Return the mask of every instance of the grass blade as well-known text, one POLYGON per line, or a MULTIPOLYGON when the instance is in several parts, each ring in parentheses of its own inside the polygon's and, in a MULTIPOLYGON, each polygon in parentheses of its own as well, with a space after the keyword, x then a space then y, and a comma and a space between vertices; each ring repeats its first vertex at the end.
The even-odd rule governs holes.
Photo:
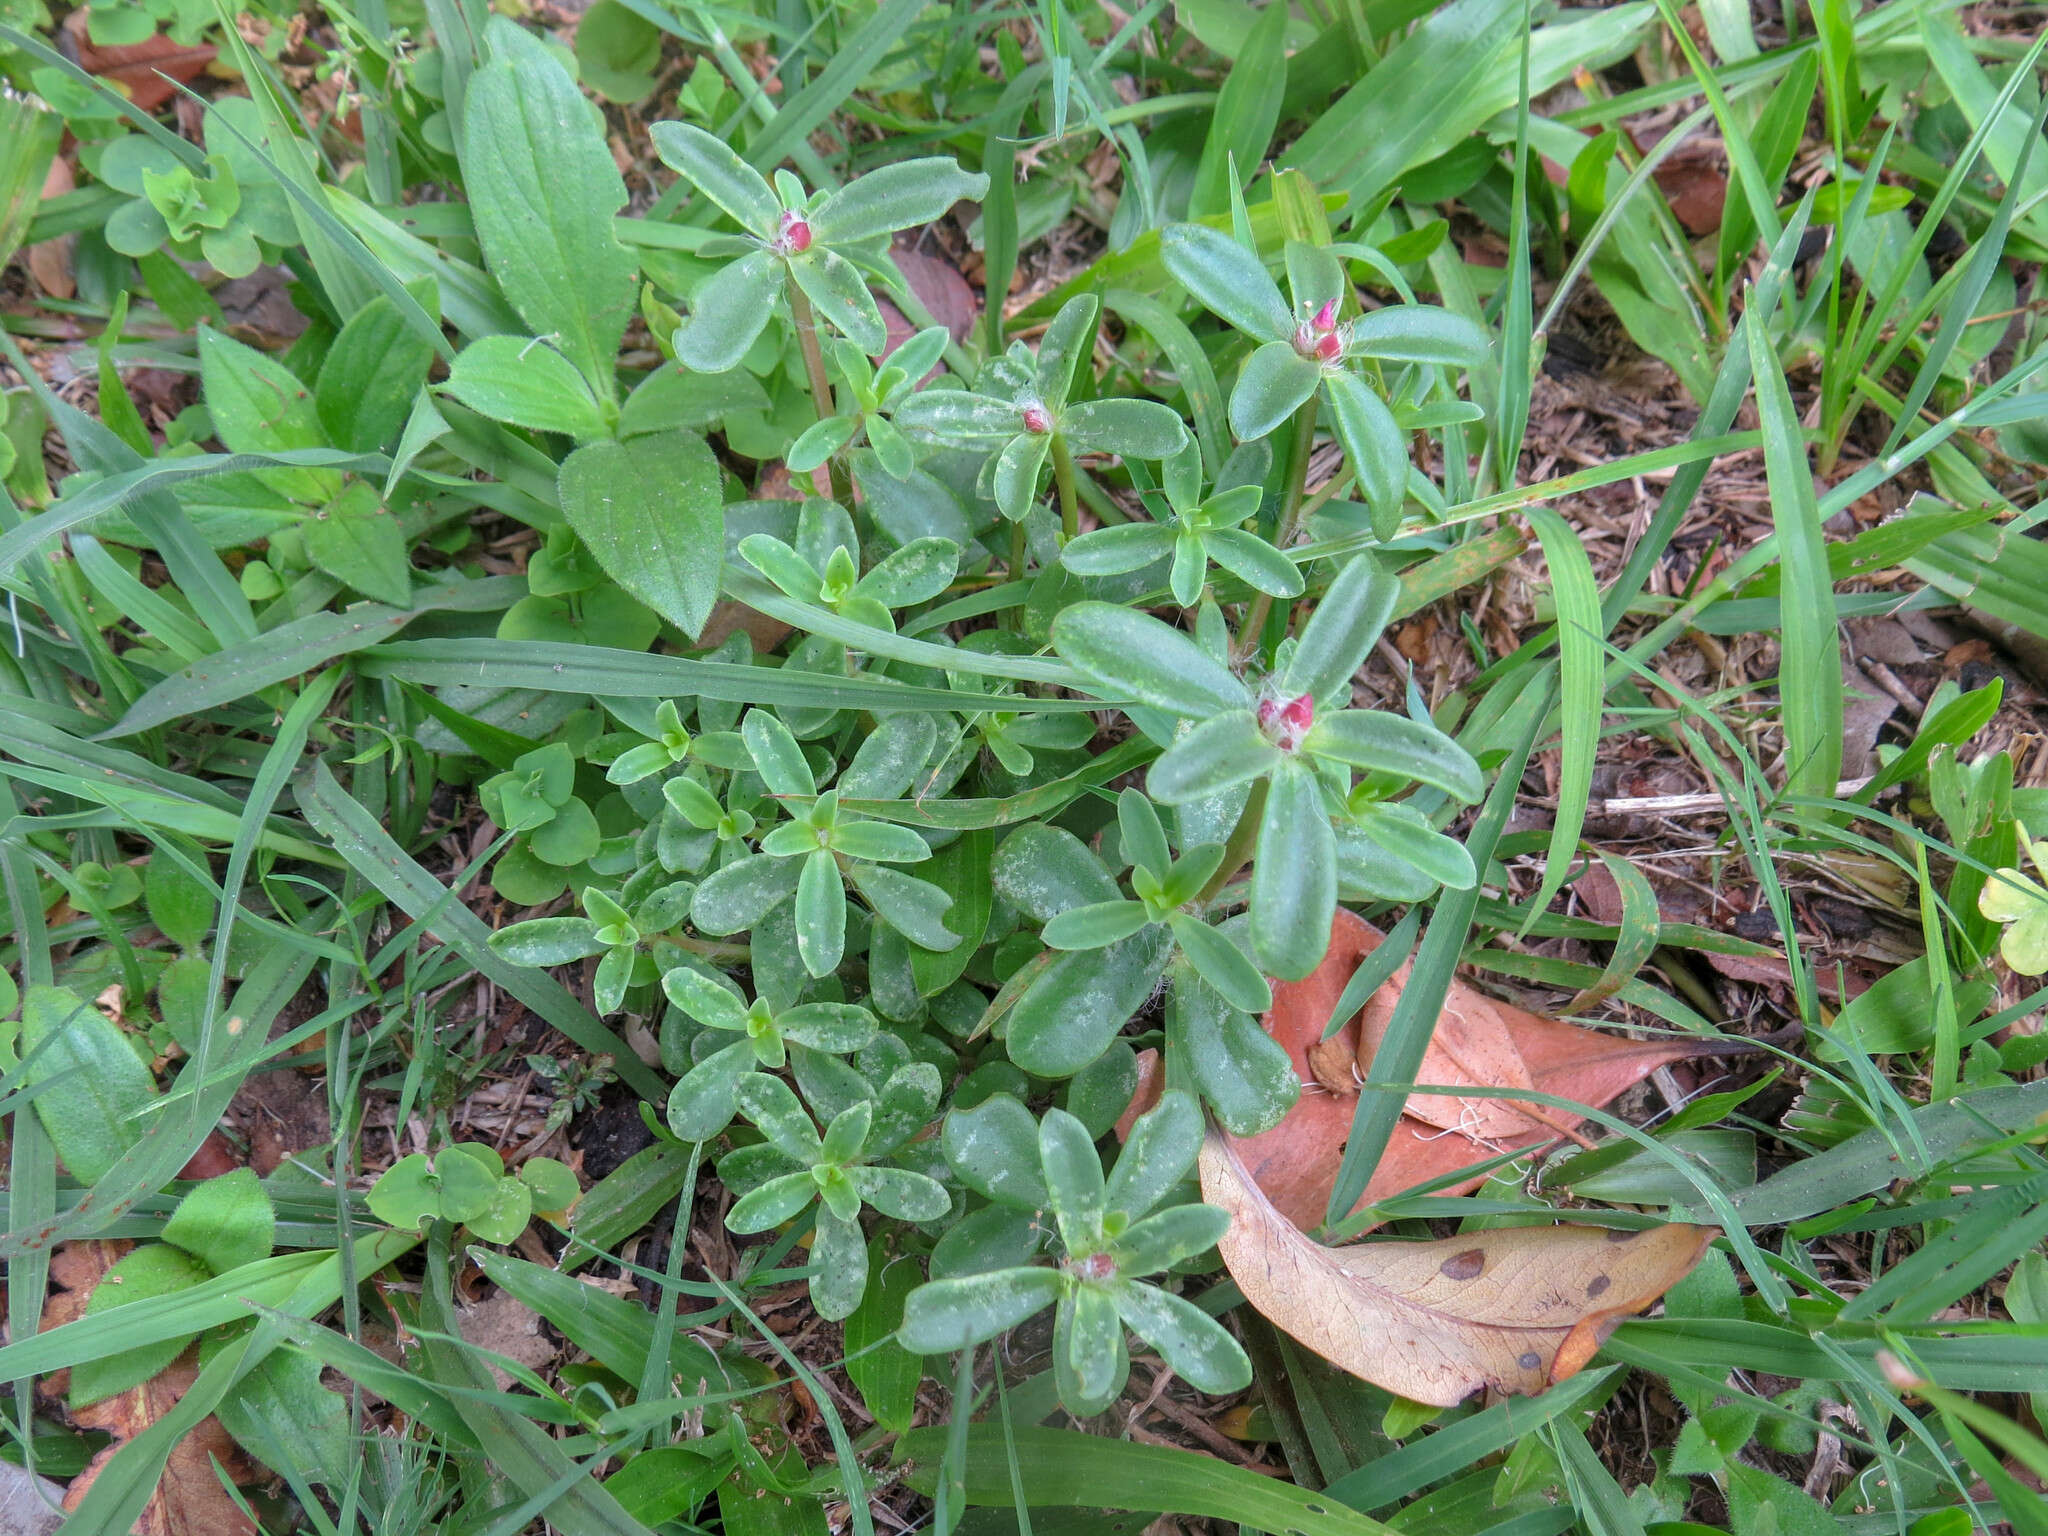
POLYGON ((1751 370, 1754 376, 1783 584, 1783 625, 1779 676, 1780 718, 1785 744, 1787 791, 1825 798, 1833 794, 1842 763, 1842 674, 1836 630, 1835 596, 1823 527, 1804 439, 1785 378, 1764 326, 1747 327, 1751 370))

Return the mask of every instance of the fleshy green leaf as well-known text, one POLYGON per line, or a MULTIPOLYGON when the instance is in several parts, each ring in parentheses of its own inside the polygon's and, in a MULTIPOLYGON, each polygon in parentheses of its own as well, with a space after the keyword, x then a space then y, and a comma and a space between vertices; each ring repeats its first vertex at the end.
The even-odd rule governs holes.
POLYGON ((1146 780, 1149 793, 1162 803, 1174 805, 1201 800, 1272 771, 1282 753, 1263 732, 1250 708, 1238 708, 1215 716, 1183 734, 1151 767, 1146 780))
POLYGON ((1337 898, 1334 839, 1315 775, 1304 765, 1290 761, 1271 777, 1258 835, 1251 895, 1251 919, 1254 947, 1263 968, 1278 979, 1293 980, 1310 974, 1326 951, 1337 898))
POLYGON ((1104 398, 1068 407, 1061 412, 1058 429, 1073 447, 1113 453, 1126 458, 1161 460, 1176 454, 1191 440, 1178 412, 1160 402, 1129 398, 1104 398))
POLYGON ((859 1166, 847 1169, 847 1175, 863 1202, 885 1216, 906 1221, 920 1222, 936 1220, 951 1208, 951 1198, 942 1185, 930 1177, 910 1170, 889 1167, 859 1166))
POLYGON ((1058 1355, 1071 1381, 1062 1383, 1061 1397, 1070 1412, 1085 1416, 1101 1410, 1115 1394, 1127 1365, 1120 1318, 1111 1292, 1100 1287, 1078 1286, 1070 1298, 1071 1320, 1064 1339, 1055 1343, 1058 1355))
POLYGON ((692 965, 679 965, 666 972, 662 979, 663 991, 670 1001, 692 1019, 709 1027, 731 1031, 746 1029, 749 1008, 730 986, 714 979, 692 965))
POLYGON ((1167 270, 1199 302, 1240 331, 1262 340, 1280 340, 1291 336, 1295 324, 1284 298, 1259 259, 1227 234, 1205 225, 1179 224, 1168 226, 1160 235, 1160 252, 1167 270))
POLYGON ((1100 299, 1090 292, 1070 298, 1055 315, 1041 338, 1032 386, 1041 404, 1056 412, 1070 397, 1075 374, 1091 350, 1100 316, 1100 299))
POLYGON ((833 855, 824 849, 816 849, 803 862, 796 892, 795 911, 798 951, 808 972, 815 977, 829 975, 843 959, 846 931, 846 891, 833 855))
POLYGON ((1176 537, 1171 529, 1158 524, 1141 522, 1108 526, 1084 533, 1061 548, 1060 563, 1079 576, 1121 575, 1150 565, 1172 553, 1176 537))
POLYGON ((1030 1110, 1008 1093, 995 1093, 975 1107, 951 1109, 945 1119, 940 1140, 947 1162, 960 1182, 991 1201, 1023 1210, 1043 1209, 1048 1198, 1038 1158, 1038 1126, 1030 1110))
POLYGON ((806 798, 816 794, 816 781, 801 748, 787 726, 771 712, 756 708, 748 711, 741 724, 741 734, 749 750, 756 770, 770 793, 779 796, 806 798))
POLYGON ((1193 1170, 1203 1134, 1202 1115, 1190 1096, 1180 1090, 1168 1090, 1151 1110, 1137 1117, 1105 1187, 1104 1208, 1121 1212, 1133 1222, 1144 1216, 1193 1170))
POLYGON ((1075 951, 1099 949, 1123 940, 1146 926, 1149 920, 1144 905, 1135 901, 1113 901, 1105 903, 1071 908, 1052 919, 1043 930, 1042 939, 1051 948, 1075 951))
POLYGON ((917 393, 896 410, 895 421, 903 430, 936 440, 961 443, 1007 440, 1022 430, 1021 416, 1016 407, 1008 402, 960 390, 931 389, 917 393))
POLYGON ((1111 696, 1127 697, 1179 715, 1203 718, 1222 711, 1248 709, 1252 698, 1242 682, 1183 633, 1146 614, 1108 603, 1082 601, 1063 610, 1053 624, 1052 639, 1055 650, 1111 696))
POLYGON ((1173 1370, 1199 1391, 1221 1394, 1240 1390, 1251 1382, 1251 1365, 1242 1348, 1218 1322, 1186 1300, 1151 1285, 1137 1284, 1119 1288, 1115 1293, 1116 1312, 1133 1331, 1150 1343, 1173 1370))
POLYGON ((1232 432, 1243 441, 1264 438, 1290 419, 1315 393, 1325 374, 1316 360, 1299 355, 1289 342, 1277 341, 1262 345, 1247 358, 1232 393, 1227 413, 1232 432))
POLYGON ((1216 564, 1258 590, 1275 597, 1288 598, 1299 596, 1304 589, 1304 582, 1295 563, 1256 534, 1238 528, 1222 528, 1210 531, 1202 537, 1207 555, 1216 564))
POLYGON ((782 208, 768 182, 723 139, 695 125, 671 120, 650 125, 649 136, 657 153, 664 163, 681 175, 748 232, 766 240, 777 233, 782 208))
POLYGON ((1478 766, 1464 749, 1437 728, 1384 711, 1346 710, 1318 717, 1301 744, 1305 752, 1371 771, 1394 774, 1439 788, 1465 802, 1476 802, 1485 790, 1478 766))
POLYGON ((1229 1228, 1229 1215, 1215 1206, 1195 1204, 1172 1207, 1132 1224, 1116 1242, 1120 1271, 1135 1276, 1156 1273, 1199 1256, 1215 1245, 1229 1228))
POLYGON ((755 855, 718 869, 699 885, 692 901, 692 922, 705 934, 722 935, 754 928, 771 909, 794 894, 801 870, 795 861, 755 855))
POLYGON ((813 1201, 819 1191, 809 1172, 805 1170, 771 1179, 748 1193, 735 1203, 725 1218, 727 1229, 742 1235, 766 1231, 791 1219, 813 1201))
POLYGON ((602 952, 607 946, 597 935, 597 925, 586 917, 562 916, 537 919, 511 925, 490 935, 489 946, 494 953, 516 965, 536 967, 564 964, 602 952))
POLYGON ((815 238, 826 243, 860 241, 935 222, 959 201, 981 201, 990 185, 986 174, 965 172, 953 157, 926 157, 885 165, 854 180, 818 206, 810 220, 815 238))
POLYGON ((1182 952, 1206 981, 1234 1007, 1249 1013, 1261 1013, 1272 1006, 1272 994, 1266 979, 1230 939, 1189 913, 1175 912, 1169 923, 1182 952))
POLYGON ((1053 439, 1049 433, 1021 432, 1007 443, 997 457, 993 479, 994 499, 1006 518, 1017 521, 1026 514, 1037 496, 1039 480, 1053 439))
POLYGON ((822 246, 813 248, 807 256, 791 259, 788 268, 818 314, 869 356, 879 354, 887 345, 887 330, 882 315, 860 271, 836 252, 822 246))
POLYGON ((1457 890, 1470 889, 1478 877, 1470 854, 1462 844, 1436 830, 1420 812, 1405 804, 1383 803, 1360 807, 1354 814, 1354 823, 1365 836, 1447 888, 1457 890))
POLYGON ((1349 324, 1346 353, 1396 361, 1475 367, 1485 363, 1490 345, 1484 331, 1468 319, 1432 305, 1392 306, 1365 314, 1349 324))
POLYGON ((1408 466, 1403 436, 1389 408, 1371 388, 1349 372, 1331 372, 1324 380, 1336 433, 1368 505, 1375 511, 1375 529, 1398 514, 1405 495, 1408 466))
POLYGON ((672 343, 678 362, 695 373, 715 374, 734 369, 769 322, 783 278, 784 265, 765 250, 750 251, 723 267, 694 294, 688 319, 676 330, 672 343))
POLYGON ((743 1040, 718 1051, 700 1061, 674 1085, 666 1104, 665 1117, 674 1135, 686 1141, 704 1141, 720 1133, 731 1121, 737 1109, 735 1089, 740 1078, 754 1073, 756 1058, 751 1042, 743 1040))
POLYGON ((1048 1268, 1020 1268, 929 1282, 912 1293, 905 1303, 904 1318, 898 1337, 904 1348, 919 1354, 941 1354, 981 1343, 1021 1324, 1059 1299, 1066 1285, 1058 1272, 1048 1268))
POLYGON ((1052 1205, 1070 1250, 1091 1239, 1100 1224, 1105 1205, 1106 1182, 1093 1138, 1079 1119, 1062 1109, 1047 1109, 1039 1124, 1039 1158, 1052 1205))
POLYGON ((1296 648, 1279 687, 1283 695, 1348 696, 1348 684, 1380 635, 1400 595, 1400 582, 1368 553, 1354 556, 1338 573, 1297 638, 1296 648))
POLYGON ((818 1160, 823 1149, 811 1118, 805 1113, 794 1091, 779 1078, 764 1073, 748 1073, 735 1085, 735 1097, 741 1111, 780 1152, 806 1166, 818 1160))

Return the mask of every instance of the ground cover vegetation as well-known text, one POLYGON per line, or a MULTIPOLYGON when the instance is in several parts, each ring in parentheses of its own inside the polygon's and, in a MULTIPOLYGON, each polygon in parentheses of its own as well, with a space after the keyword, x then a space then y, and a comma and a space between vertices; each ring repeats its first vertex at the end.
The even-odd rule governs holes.
POLYGON ((2048 1531, 2048 1095, 2039 975, 2048 971, 2048 558, 2034 533, 2048 461, 2048 113, 2037 7, 1900 0, 1187 4, 385 0, 0 1, 0 903, 0 1102, 7 1147, 0 1528, 71 1532, 1120 1533, 1238 1528, 1303 1536, 2048 1531))

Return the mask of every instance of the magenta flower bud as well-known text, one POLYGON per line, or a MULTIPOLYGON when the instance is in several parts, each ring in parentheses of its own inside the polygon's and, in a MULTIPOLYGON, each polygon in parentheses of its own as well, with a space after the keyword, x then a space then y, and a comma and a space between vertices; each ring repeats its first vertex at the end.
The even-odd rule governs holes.
POLYGON ((1317 353, 1317 337, 1307 324, 1298 325, 1291 340, 1295 352, 1304 357, 1314 357, 1317 353))
POLYGON ((1312 324, 1317 333, 1328 333, 1334 329, 1338 300, 1332 299, 1325 302, 1316 312, 1313 318, 1312 324))
POLYGON ((1051 432, 1053 425, 1051 415, 1041 404, 1032 403, 1024 406, 1021 413, 1023 425, 1028 432, 1041 435, 1051 432))
POLYGON ((1315 355, 1320 362, 1333 363, 1341 359, 1343 352, 1343 339, 1334 332, 1327 332, 1317 338, 1315 344, 1315 355))
POLYGON ((782 215, 780 229, 776 242, 776 248, 784 254, 797 255, 805 253, 811 246, 813 237, 809 224, 800 215, 786 210, 782 215))
POLYGON ((1304 694, 1288 701, 1266 700, 1258 704, 1256 713, 1259 726, 1275 744, 1290 752, 1298 748, 1314 722, 1314 701, 1312 695, 1304 694))

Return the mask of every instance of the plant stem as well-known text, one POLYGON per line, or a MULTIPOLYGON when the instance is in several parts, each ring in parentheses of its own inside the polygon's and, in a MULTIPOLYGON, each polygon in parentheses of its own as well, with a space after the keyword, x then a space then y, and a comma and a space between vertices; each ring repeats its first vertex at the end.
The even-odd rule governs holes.
POLYGON ((1011 523, 1011 532, 1008 580, 1021 582, 1025 577, 1025 569, 1028 558, 1028 538, 1024 521, 1019 519, 1011 523))
MULTIPOLYGON (((1273 546, 1284 552, 1294 539, 1302 519, 1305 492, 1316 427, 1319 395, 1312 395, 1295 413, 1286 486, 1273 546)), ((1272 602, 1270 594, 1258 593, 1245 612, 1233 651, 1234 659, 1241 664, 1256 648, 1272 602)))
POLYGON ((1239 818, 1226 843, 1223 857, 1215 872, 1195 899, 1198 904, 1212 900, 1242 869, 1252 857, 1267 795, 1267 780, 1261 778, 1254 783, 1239 818))
MULTIPOLYGON (((787 279, 786 288, 818 421, 826 420, 836 414, 833 393, 819 341, 814 310, 793 275, 787 279)), ((849 473, 842 456, 835 453, 827 462, 833 499, 851 512, 853 504, 852 487, 849 473)))
POLYGON ((1073 540, 1079 533, 1075 466, 1063 437, 1055 432, 1051 445, 1055 479, 1058 489, 1061 515, 1062 543, 1073 540))

